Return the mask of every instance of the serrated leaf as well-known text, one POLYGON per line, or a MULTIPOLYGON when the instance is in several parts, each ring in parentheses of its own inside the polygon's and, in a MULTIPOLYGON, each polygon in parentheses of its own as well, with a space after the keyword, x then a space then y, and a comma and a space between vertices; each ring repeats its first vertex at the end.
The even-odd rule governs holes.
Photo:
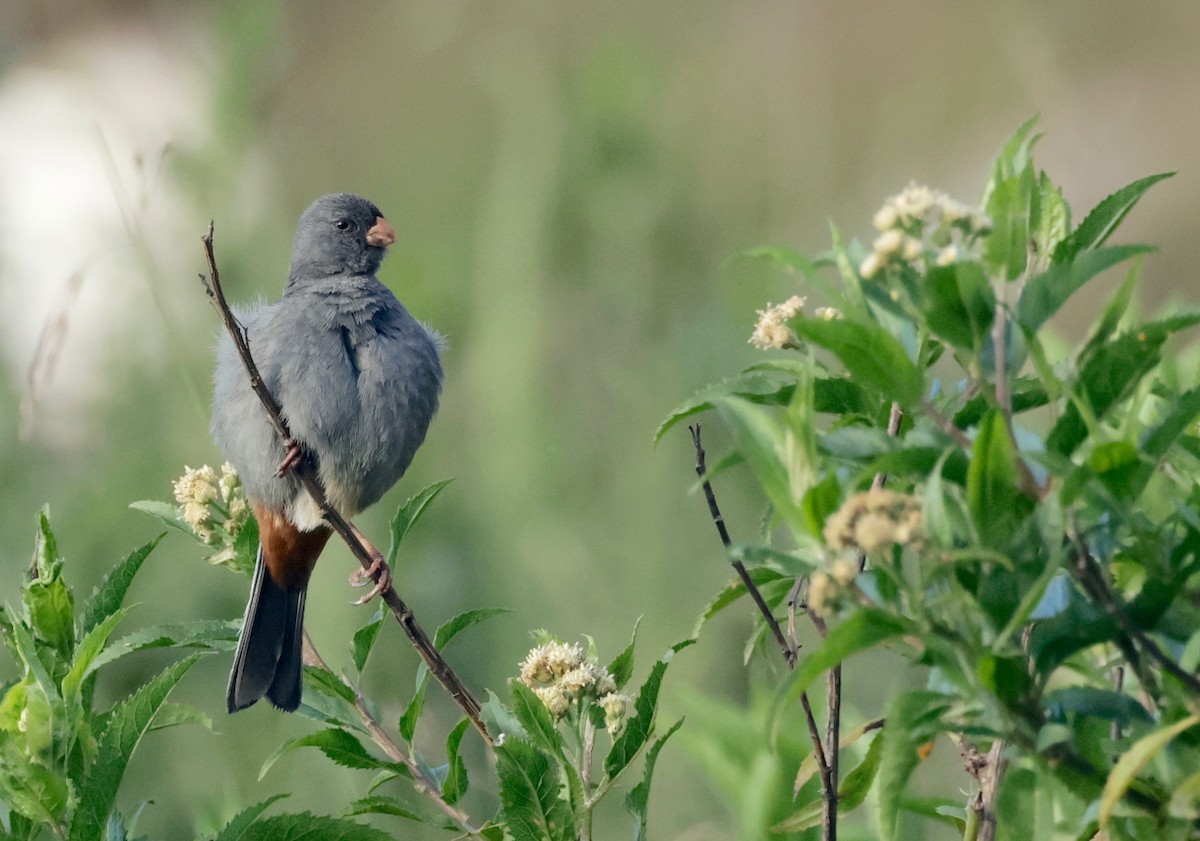
MULTIPOLYGON (((713 599, 705 608, 695 625, 692 632, 692 637, 697 637, 706 622, 728 606, 747 594, 746 586, 739 577, 730 581, 713 599)), ((767 583, 790 577, 783 573, 768 567, 755 567, 747 570, 751 580, 755 585, 760 587, 767 583)))
POLYGON ((203 543, 191 529, 179 519, 179 512, 176 506, 161 501, 146 500, 130 503, 129 507, 155 517, 168 526, 186 534, 194 540, 203 543))
POLYGON ((748 372, 705 387, 670 412, 655 431, 653 440, 656 444, 673 427, 687 418, 713 408, 718 400, 728 397, 737 397, 753 403, 772 405, 785 405, 790 401, 795 389, 794 384, 782 382, 778 376, 748 372))
POLYGON ((1114 247, 1088 252, 1069 262, 1056 263, 1044 272, 1030 279, 1022 291, 1017 307, 1017 319, 1023 328, 1031 334, 1035 334, 1048 319, 1055 315, 1071 296, 1087 282, 1106 270, 1130 258, 1153 251, 1149 246, 1132 245, 1114 247))
MULTIPOLYGON (((494 616, 510 612, 508 608, 497 608, 493 607, 468 610, 453 617, 440 625, 435 632, 433 642, 435 648, 440 651, 457 635, 470 627, 494 616)), ((427 665, 423 661, 418 667, 415 678, 416 687, 413 696, 399 720, 399 731, 405 741, 411 742, 414 736, 417 722, 422 712, 428 684, 429 674, 427 665)))
MULTIPOLYGON (((816 754, 811 752, 800 762, 793 784, 793 799, 797 796, 801 790, 816 773, 818 769, 817 758, 816 754)), ((880 729, 880 720, 866 722, 843 734, 839 742, 839 752, 856 743, 864 734, 880 729)))
POLYGON ((349 817, 370 814, 380 814, 403 818, 420 822, 426 822, 425 818, 402 801, 392 797, 376 795, 359 799, 351 803, 344 816, 349 817))
POLYGON ((895 696, 889 704, 886 714, 887 724, 880 738, 880 765, 877 773, 879 797, 880 825, 883 838, 892 841, 896 839, 897 821, 908 779, 920 760, 918 749, 940 731, 939 718, 951 705, 951 699, 937 693, 922 691, 912 691, 895 696))
POLYGON ((133 632, 116 640, 102 650, 93 661, 89 671, 94 672, 103 666, 131 653, 148 649, 170 647, 203 649, 217 651, 233 650, 241 624, 241 620, 198 620, 191 622, 154 626, 133 632))
POLYGON ((488 700, 482 705, 481 714, 490 731, 497 740, 503 738, 514 737, 529 741, 529 735, 517 717, 505 706, 494 692, 487 690, 488 700))
POLYGON ((117 611, 121 606, 131 584, 146 558, 154 550, 165 535, 164 532, 145 545, 133 551, 108 572, 93 592, 83 607, 81 624, 81 634, 86 635, 100 622, 117 611))
POLYGON ((624 802, 626 808, 634 818, 634 841, 647 841, 648 801, 651 782, 658 755, 665 743, 684 723, 684 719, 679 719, 660 737, 655 740, 647 752, 641 781, 628 792, 624 802))
POLYGON ((1134 721, 1149 723, 1153 720, 1143 706, 1129 694, 1087 686, 1070 686, 1048 692, 1041 699, 1048 719, 1058 722, 1065 721, 1068 714, 1087 715, 1118 722, 1123 728, 1134 721))
POLYGON ((416 524, 432 502, 438 495, 452 480, 447 479, 428 485, 408 500, 398 509, 391 522, 391 545, 388 552, 387 561, 389 566, 394 564, 399 550, 399 546, 410 529, 416 524))
POLYGON ((817 677, 854 654, 870 649, 884 642, 902 635, 915 632, 916 628, 910 621, 880 609, 863 608, 829 630, 828 634, 814 650, 801 660, 777 691, 773 704, 771 719, 777 728, 782 717, 782 711, 797 699, 817 677))
POLYGON ((74 659, 69 670, 62 680, 62 697, 68 697, 78 692, 85 678, 94 671, 93 665, 116 626, 128 613, 131 608, 121 608, 107 616, 87 633, 76 648, 74 659))
POLYGON ((214 730, 211 717, 204 711, 191 705, 167 701, 161 705, 150 726, 149 730, 159 730, 182 725, 198 725, 210 731, 214 730))
POLYGON ((380 633, 383 622, 383 610, 379 607, 369 621, 354 633, 351 653, 356 670, 361 673, 364 668, 368 657, 380 633))
POLYGON ((838 357, 855 383, 877 389, 882 395, 906 408, 920 401, 924 388, 924 376, 909 358, 900 342, 892 335, 877 325, 854 322, 846 319, 827 320, 799 317, 789 322, 792 329, 804 340, 828 350, 838 357))
POLYGON ((332 698, 341 700, 352 705, 356 702, 355 691, 343 679, 330 670, 312 666, 308 666, 304 670, 302 678, 304 685, 332 698))
POLYGON ((463 760, 459 754, 459 748, 465 732, 470 724, 470 719, 464 718, 449 733, 446 740, 447 759, 447 770, 441 792, 443 798, 447 803, 454 804, 467 792, 469 785, 468 771, 463 760))
POLYGON ((1145 192, 1156 183, 1175 174, 1163 173, 1140 179, 1106 197, 1087 215, 1077 229, 1055 249, 1053 259, 1055 263, 1072 261, 1079 252, 1099 248, 1119 225, 1145 192))
POLYGON ((929 329, 956 347, 979 350, 987 340, 995 314, 995 297, 981 266, 974 262, 963 261, 946 266, 933 266, 927 272, 925 278, 926 311, 929 329))
POLYGON ((273 816, 259 820, 249 825, 238 841, 312 841, 316 839, 323 841, 392 841, 392 836, 372 827, 341 818, 303 813, 273 816))
MULTIPOLYGON (((879 767, 883 741, 878 735, 872 741, 863 760, 846 775, 838 789, 838 814, 845 814, 861 805, 869 792, 879 767)), ((823 803, 818 799, 791 816, 769 828, 772 833, 797 832, 819 825, 823 817, 823 803)))
POLYGON ((795 448, 789 449, 789 437, 777 417, 758 407, 737 398, 722 398, 715 403, 723 420, 733 433, 738 451, 743 455, 767 497, 778 513, 794 530, 803 531, 804 524, 799 502, 788 471, 795 458, 795 448))
POLYGON ((1054 185, 1043 171, 1038 177, 1038 191, 1037 214, 1032 226, 1032 244, 1039 256, 1044 258, 1053 254, 1060 243, 1066 239, 1070 231, 1070 208, 1065 200, 1061 189, 1054 185))
POLYGON ((639 616, 636 621, 629 644, 611 661, 607 668, 608 673, 612 676, 617 689, 623 688, 632 675, 634 653, 638 630, 643 616, 639 616))
POLYGON ((272 796, 254 805, 243 810, 234 816, 221 830, 216 837, 214 841, 244 841, 245 835, 248 828, 266 809, 279 800, 289 796, 286 792, 272 796))
POLYGON ((96 759, 78 791, 78 800, 71 826, 70 841, 99 841, 104 826, 113 807, 118 789, 129 759, 175 685, 200 658, 200 654, 193 654, 169 666, 108 712, 103 732, 99 734, 96 759))
POLYGON ((604 760, 605 776, 613 781, 634 759, 646 744, 653 731, 659 693, 665 672, 675 654, 694 643, 694 638, 676 644, 654 664, 649 675, 639 690, 632 716, 626 719, 624 726, 604 760))
POLYGON ((1019 169, 996 180, 984 207, 993 227, 984 240, 984 254, 989 267, 1006 280, 1013 280, 1024 272, 1027 264, 1030 233, 1029 226, 1036 182, 1032 163, 1027 159, 1019 169))
POLYGON ((546 706, 529 687, 518 680, 511 680, 510 685, 513 696, 513 713, 520 722, 530 741, 540 749, 545 750, 558 759, 562 759, 562 741, 554 720, 546 706))
POLYGON ((985 545, 1003 551, 1012 537, 1016 526, 1033 511, 1034 502, 1019 489, 1015 462, 1016 454, 1011 442, 1003 415, 994 409, 980 423, 972 451, 967 478, 967 501, 982 541, 985 545))
POLYGON ((1174 397, 1167 412, 1154 427, 1147 431, 1141 442, 1141 452, 1155 460, 1163 458, 1176 439, 1193 424, 1200 415, 1200 386, 1174 397))
POLYGON ((369 753, 358 738, 346 730, 339 728, 328 728, 284 743, 277 748, 267 759, 260 770, 258 779, 262 780, 274 764, 285 754, 300 747, 309 746, 316 747, 330 759, 338 765, 349 768, 370 770, 385 769, 394 769, 395 763, 380 760, 369 753))
POLYGON ((1109 774, 1100 799, 1099 822, 1102 828, 1106 826, 1117 804, 1134 782, 1138 773, 1164 748, 1178 735, 1200 723, 1200 715, 1191 715, 1168 726, 1155 731, 1135 742, 1118 760, 1109 774))
POLYGON ((522 738, 509 737, 496 747, 497 769, 500 785, 500 796, 507 828, 514 841, 573 841, 575 834, 574 816, 568 804, 559 795, 559 766, 550 756, 522 738))

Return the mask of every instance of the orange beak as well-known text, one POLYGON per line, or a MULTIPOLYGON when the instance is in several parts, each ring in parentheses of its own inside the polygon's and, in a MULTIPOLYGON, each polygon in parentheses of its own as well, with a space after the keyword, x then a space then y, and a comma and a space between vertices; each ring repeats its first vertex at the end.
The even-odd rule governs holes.
POLYGON ((389 246, 395 242, 397 238, 395 231, 389 223, 382 217, 377 217, 374 225, 366 232, 366 240, 369 245, 377 247, 385 247, 389 246))

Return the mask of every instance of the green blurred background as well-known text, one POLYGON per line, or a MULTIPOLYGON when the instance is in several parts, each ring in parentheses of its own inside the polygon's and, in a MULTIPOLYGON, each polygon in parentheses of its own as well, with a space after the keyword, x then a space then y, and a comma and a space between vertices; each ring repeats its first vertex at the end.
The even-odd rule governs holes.
MULTIPOLYGON (((786 275, 731 257, 744 247, 775 243, 813 254, 827 246, 830 218, 849 236, 870 237, 870 214, 912 178, 974 201, 999 143, 1028 116, 1042 114, 1038 162, 1063 186, 1078 218, 1108 192, 1150 172, 1180 170, 1139 205, 1123 236, 1163 247, 1147 264, 1144 304, 1191 297, 1200 250, 1200 4, 847 2, 360 3, 5 0, 0 7, 0 303, 4 316, 0 389, 0 567, 10 603, 31 551, 35 510, 48 501, 79 597, 121 556, 158 533, 157 523, 125 506, 134 499, 166 499, 183 464, 220 463, 206 429, 215 322, 195 275, 204 268, 198 237, 214 218, 223 277, 233 299, 274 298, 282 287, 296 215, 315 197, 332 190, 362 192, 384 209, 401 235, 380 274, 414 313, 449 336, 443 408, 406 479, 358 524, 381 540, 394 507, 431 480, 456 478, 406 545, 397 582, 427 628, 467 608, 499 604, 515 611, 457 640, 447 653, 471 686, 502 690, 540 626, 568 639, 593 634, 606 661, 623 646, 643 613, 638 677, 664 648, 683 637, 729 573, 693 478, 691 444, 682 428, 652 447, 656 422, 695 389, 757 358, 746 342, 757 308, 797 291, 786 275), (39 360, 37 339, 53 324, 39 360)), ((175 696, 209 711, 221 736, 191 727, 155 734, 142 745, 121 793, 124 809, 153 798, 138 829, 156 838, 190 838, 276 791, 294 791, 284 808, 332 813, 366 791, 367 776, 297 752, 257 782, 259 765, 279 741, 309 732, 312 723, 259 706, 233 718, 222 712, 228 656, 212 657, 193 670, 175 696)), ((792 771, 747 749, 742 768, 702 738, 714 702, 745 703, 755 681, 741 663, 751 612, 739 604, 677 659, 664 691, 664 722, 687 712, 690 722, 661 758, 651 809, 651 834, 661 838, 759 838, 754 803, 729 795, 738 783, 770 799, 792 771)), ((133 590, 134 624, 241 615, 247 582, 203 563, 198 547, 173 534, 152 557, 133 590)), ((349 553, 335 546, 317 569, 307 625, 328 660, 346 665, 348 637, 371 609, 348 607, 349 553)), ((416 659, 396 628, 389 628, 366 683, 392 724, 410 690, 416 659)), ((851 724, 877 711, 890 686, 915 680, 885 661, 850 665, 846 690, 851 724)), ((763 505, 737 471, 717 483, 735 539, 753 537, 763 505)), ((169 656, 126 659, 100 685, 106 703, 160 669, 169 656)), ((455 710, 433 690, 423 746, 435 757, 455 710)), ((925 784, 946 793, 965 785, 947 755, 925 784)), ((629 828, 613 801, 600 836, 624 837, 629 828)), ((914 823, 913 837, 951 837, 946 830, 914 823)), ((723 430, 708 426, 710 450, 723 453, 723 430)), ((481 817, 494 801, 484 792, 468 803, 481 817)), ((443 837, 392 823, 406 837, 443 837)), ((871 837, 862 808, 856 837, 871 837)))

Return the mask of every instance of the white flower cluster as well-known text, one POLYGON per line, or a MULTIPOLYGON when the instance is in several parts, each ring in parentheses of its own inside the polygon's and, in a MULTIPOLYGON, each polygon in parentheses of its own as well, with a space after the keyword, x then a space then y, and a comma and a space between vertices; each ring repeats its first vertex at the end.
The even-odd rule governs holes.
POLYGON ((757 311, 758 318, 752 335, 748 341, 760 349, 775 349, 794 348, 799 346, 798 340, 786 323, 796 317, 803 309, 806 299, 799 296, 793 296, 779 305, 768 305, 766 309, 757 311))
POLYGON ((873 489, 850 497, 827 521, 824 530, 825 542, 833 549, 855 548, 869 553, 893 544, 918 545, 923 537, 921 504, 916 498, 885 489, 873 489))
POLYGON ((873 244, 872 253, 861 262, 859 270, 864 278, 871 278, 887 267, 902 262, 915 264, 921 269, 927 252, 933 252, 936 265, 948 265, 969 256, 979 236, 990 230, 991 221, 982 211, 954 200, 945 194, 911 182, 902 192, 889 198, 873 218, 873 225, 881 232, 873 244))
POLYGON ((211 466, 206 465, 195 469, 185 466, 185 473, 173 483, 175 501, 179 504, 179 518, 202 541, 211 546, 223 546, 222 550, 209 558, 212 563, 227 563, 234 558, 234 542, 249 518, 250 511, 238 474, 230 463, 222 464, 220 476, 211 466))
POLYGON ((533 648, 521 664, 520 681, 532 690, 556 719, 562 718, 576 701, 597 703, 604 713, 606 728, 611 735, 616 735, 623 726, 631 699, 618 691, 613 677, 596 663, 594 658, 588 658, 579 645, 552 641, 533 648))

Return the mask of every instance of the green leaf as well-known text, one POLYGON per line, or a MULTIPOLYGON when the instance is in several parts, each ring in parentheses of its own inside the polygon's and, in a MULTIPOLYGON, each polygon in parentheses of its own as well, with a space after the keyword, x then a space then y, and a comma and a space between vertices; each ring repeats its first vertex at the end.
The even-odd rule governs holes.
POLYGON ((1112 247, 1085 253, 1070 262, 1056 263, 1047 270, 1029 280, 1021 293, 1017 308, 1017 320, 1028 333, 1035 334, 1047 320, 1053 316, 1074 293, 1090 280, 1109 268, 1131 258, 1155 250, 1149 246, 1131 245, 1112 247))
POLYGON ((382 607, 379 607, 369 621, 355 632, 352 643, 352 658, 356 669, 360 674, 363 670, 367 659, 380 633, 383 622, 383 614, 382 607))
MULTIPOLYGON (((713 599, 705 608, 698 619, 692 631, 692 636, 696 638, 707 621, 728 606, 747 594, 746 586, 739 577, 730 581, 713 599)), ((770 567, 755 567, 747 570, 751 580, 756 586, 760 587, 770 582, 791 577, 770 567)))
POLYGON ((646 744, 652 733, 657 710, 658 696, 665 672, 675 654, 694 643, 694 638, 676 644, 654 664, 649 675, 639 690, 632 716, 626 719, 624 727, 616 738, 603 763, 607 779, 613 780, 630 764, 646 744))
MULTIPOLYGON (((433 645, 440 651, 457 635, 468 628, 494 616, 510 612, 507 608, 481 608, 466 611, 451 618, 438 627, 434 636, 433 645)), ((418 667, 415 678, 416 688, 413 697, 400 718, 399 727, 402 738, 408 742, 412 741, 416 726, 422 711, 429 678, 428 668, 423 661, 418 667)))
POLYGON ((341 818, 303 812, 268 817, 252 823, 238 841, 310 841, 315 838, 324 841, 393 841, 392 836, 372 827, 341 818))
POLYGON ((403 818, 420 822, 425 822, 425 818, 402 801, 392 797, 375 795, 359 799, 351 803, 344 816, 349 817, 370 814, 380 814, 403 818))
POLYGON ((128 613, 131 608, 121 608, 105 617, 100 623, 91 629, 76 648, 75 657, 70 669, 62 680, 62 693, 64 698, 72 695, 79 691, 82 681, 95 669, 91 668, 115 627, 128 613))
POLYGON ((911 361, 900 342, 892 335, 877 325, 853 322, 845 319, 826 320, 798 317, 789 323, 793 330, 802 338, 833 353, 846 368, 855 383, 876 389, 886 397, 908 407, 920 401, 924 388, 924 375, 911 361))
POLYGON ((1159 460, 1165 456, 1170 447, 1180 435, 1190 427, 1200 414, 1200 386, 1174 397, 1166 414, 1154 427, 1147 431, 1141 442, 1140 451, 1152 459, 1159 460))
POLYGON ((647 841, 648 801, 651 782, 658 755, 666 741, 682 726, 684 720, 680 719, 671 726, 664 735, 655 740, 647 752, 641 781, 628 792, 624 802, 626 808, 634 818, 634 841, 647 841))
POLYGON ((465 732, 470 724, 470 719, 463 718, 449 733, 446 740, 447 759, 447 770, 441 792, 443 798, 447 803, 454 804, 468 791, 469 781, 467 769, 463 760, 459 754, 459 748, 465 732))
POLYGON ((878 735, 871 743, 863 760, 845 776, 839 788, 839 813, 846 813, 856 808, 864 802, 876 777, 879 767, 882 754, 883 739, 878 735))
POLYGON ((75 640, 74 596, 62 576, 63 560, 58 553, 56 540, 49 521, 48 507, 44 507, 38 514, 32 577, 21 590, 32 635, 52 647, 61 661, 69 661, 72 657, 75 640))
POLYGON ((510 737, 496 747, 497 763, 501 799, 507 828, 514 841, 573 841, 575 834, 574 816, 567 802, 560 797, 559 765, 547 754, 523 739, 510 737))
POLYGON ((95 626, 118 610, 121 606, 129 588, 144 561, 166 534, 159 535, 147 544, 133 551, 108 572, 83 607, 81 625, 81 633, 86 636, 95 626))
POLYGON ((237 637, 241 624, 241 620, 198 620, 192 622, 155 626, 138 630, 120 638, 103 649, 93 660, 90 671, 94 672, 101 667, 131 653, 148 649, 169 647, 190 648, 218 651, 232 650, 236 645, 237 637))
POLYGON ((747 372, 705 387, 674 409, 660 424, 654 434, 653 440, 656 444, 672 428, 683 420, 696 414, 713 409, 720 398, 737 397, 753 403, 773 405, 786 405, 791 399, 795 389, 794 384, 781 382, 778 375, 747 372))
POLYGON ((741 452, 767 497, 776 510, 794 530, 803 531, 804 522, 788 468, 804 469, 803 465, 796 464, 795 448, 788 448, 788 436, 778 419, 766 411, 736 398, 722 398, 717 404, 720 414, 733 433, 738 451, 741 452))
POLYGON ((187 704, 168 702, 161 705, 149 729, 155 731, 182 725, 198 725, 210 731, 214 730, 211 717, 201 709, 187 704))
POLYGON ((1047 718, 1056 722, 1064 722, 1069 714, 1092 716, 1117 722, 1124 727, 1135 721, 1149 723, 1153 720, 1143 706, 1130 695, 1088 686, 1071 686, 1047 692, 1042 699, 1042 704, 1046 711, 1047 718))
POLYGON ((825 479, 811 487, 802 500, 802 510, 810 533, 816 535, 821 534, 828 517, 839 509, 841 502, 841 489, 835 473, 831 473, 825 479))
POLYGON ((635 623, 629 644, 612 661, 607 668, 608 673, 612 676, 617 689, 623 688, 632 675, 634 651, 638 630, 643 617, 639 616, 635 623))
MULTIPOLYGON (((866 799, 879 767, 883 738, 877 736, 872 741, 863 760, 845 776, 838 790, 838 813, 844 814, 858 807, 866 799)), ((807 805, 792 815, 770 828, 771 833, 799 832, 821 824, 823 817, 823 804, 818 800, 807 805)), ((812 764, 815 771, 815 758, 812 764)))
POLYGON ((268 808, 275 802, 290 795, 282 793, 272 796, 254 805, 243 810, 236 815, 224 826, 216 837, 215 841, 242 841, 249 826, 268 808))
POLYGON ((1155 731, 1135 742, 1117 761, 1107 779, 1100 799, 1099 822, 1102 828, 1106 827, 1117 804, 1134 782, 1138 773, 1149 763, 1151 759, 1177 736, 1192 727, 1200 723, 1200 715, 1191 715, 1168 726, 1155 731))
POLYGON ((118 788, 129 760, 143 735, 151 725, 159 709, 177 683, 199 659, 200 654, 193 654, 169 666, 110 711, 106 718, 106 725, 98 739, 97 758, 78 791, 78 801, 71 827, 70 841, 99 841, 109 814, 113 808, 118 788))
POLYGON ((1053 254, 1060 243, 1066 239, 1070 230, 1070 208, 1063 196, 1061 189, 1054 185, 1043 171, 1038 178, 1038 197, 1036 218, 1032 222, 1031 228, 1032 244, 1039 257, 1047 257, 1053 254))
POLYGON ((554 719, 546 706, 529 687, 518 680, 510 680, 510 686, 513 696, 513 712, 521 724, 531 742, 541 749, 545 750, 557 758, 562 759, 562 748, 561 737, 557 729, 554 719))
POLYGON ((1070 262, 1080 252, 1099 248, 1120 224, 1144 193, 1157 182, 1174 175, 1174 173, 1163 173, 1142 178, 1108 196, 1093 209, 1074 232, 1055 249, 1053 260, 1057 263, 1070 262))
POLYGON ((969 507, 982 541, 986 545, 1002 551, 1012 538, 1016 526, 1033 511, 1035 503, 1018 488, 1015 454, 1002 413, 993 410, 981 421, 973 447, 967 478, 967 498, 969 507))
POLYGON ((777 728, 782 718, 782 711, 794 702, 817 677, 854 654, 873 648, 881 643, 915 631, 915 626, 908 620, 877 608, 864 608, 857 611, 843 622, 831 628, 825 639, 801 661, 776 692, 771 718, 777 728))
POLYGON ((427 486, 404 503, 396 513, 391 524, 391 544, 387 557, 387 562, 389 566, 394 564, 399 550, 399 546, 408 532, 419 520, 429 505, 450 482, 449 478, 427 486))
POLYGON ((1025 271, 1030 240, 1029 225, 1035 199, 1036 180, 1031 162, 1027 158, 1024 165, 1011 174, 997 180, 985 206, 985 211, 992 221, 992 231, 986 236, 984 251, 988 266, 1006 280, 1012 280, 1018 277, 1025 271))
POLYGON ((129 507, 155 517, 168 526, 185 534, 194 540, 203 543, 200 539, 186 524, 179 519, 178 507, 161 501, 146 500, 130 503, 129 507))
POLYGON ((274 764, 285 754, 299 747, 310 746, 316 747, 336 764, 348 768, 372 770, 394 768, 395 764, 378 759, 369 753, 358 738, 346 730, 339 728, 328 728, 284 743, 277 748, 267 759, 260 770, 258 779, 262 780, 274 764))
POLYGON ((980 264, 973 262, 959 262, 946 266, 933 266, 926 274, 925 296, 929 329, 956 347, 979 350, 987 340, 995 314, 995 296, 980 264))
POLYGON ((909 777, 920 761, 919 748, 941 731, 939 718, 952 704, 947 696, 925 691, 913 691, 894 696, 888 706, 886 717, 887 724, 880 739, 882 743, 878 770, 879 820, 883 838, 892 841, 897 838, 897 821, 909 777))
POLYGON ((487 690, 488 700, 483 704, 481 714, 490 731, 497 739, 502 738, 515 737, 529 741, 529 736, 524 727, 514 714, 503 704, 498 696, 490 690, 487 690))

